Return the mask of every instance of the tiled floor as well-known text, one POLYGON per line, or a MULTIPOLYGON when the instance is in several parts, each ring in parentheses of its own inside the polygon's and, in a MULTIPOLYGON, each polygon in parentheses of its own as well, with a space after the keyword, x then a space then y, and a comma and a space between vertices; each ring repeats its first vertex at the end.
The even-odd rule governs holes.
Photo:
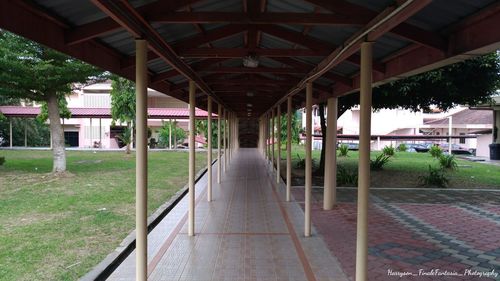
MULTIPOLYGON (((234 156, 220 185, 213 184, 213 202, 207 202, 205 191, 206 182, 202 179, 197 185, 197 198, 195 228, 196 236, 188 237, 186 220, 187 200, 183 199, 149 235, 149 280, 277 280, 340 280, 347 280, 336 258, 331 254, 322 238, 314 231, 312 237, 307 238, 303 237, 303 212, 296 202, 284 202, 283 186, 276 187, 275 180, 264 160, 256 149, 240 149, 234 156)), ((135 255, 131 254, 111 276, 108 280, 135 280, 135 255)))

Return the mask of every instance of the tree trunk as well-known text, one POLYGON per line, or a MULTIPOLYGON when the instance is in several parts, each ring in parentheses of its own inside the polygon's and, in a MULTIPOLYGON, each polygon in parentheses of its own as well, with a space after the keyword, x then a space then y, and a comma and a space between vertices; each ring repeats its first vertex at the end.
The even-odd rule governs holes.
POLYGON ((127 130, 129 130, 130 134, 129 132, 128 139, 126 141, 126 154, 130 154, 131 152, 132 133, 131 122, 127 122, 127 130))
POLYGON ((53 172, 57 173, 66 172, 66 161, 65 146, 64 133, 62 125, 60 120, 59 105, 57 94, 53 93, 48 95, 47 104, 51 135, 53 155, 53 172))
POLYGON ((324 175, 325 160, 326 142, 326 134, 327 128, 325 116, 325 105, 326 104, 323 103, 319 104, 319 106, 318 111, 320 119, 321 130, 322 138, 322 147, 321 151, 320 162, 318 167, 314 174, 319 176, 324 175))

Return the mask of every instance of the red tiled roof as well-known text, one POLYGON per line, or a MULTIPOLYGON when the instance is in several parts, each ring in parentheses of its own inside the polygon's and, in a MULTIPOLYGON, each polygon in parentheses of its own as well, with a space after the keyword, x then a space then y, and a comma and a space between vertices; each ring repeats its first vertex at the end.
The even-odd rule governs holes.
MULTIPOLYGON (((189 108, 148 108, 148 118, 153 119, 167 119, 171 118, 176 119, 185 119, 189 118, 189 108)), ((108 108, 69 108, 73 118, 111 118, 111 110, 108 108)), ((36 117, 40 112, 40 107, 7 106, 0 106, 0 112, 7 117, 36 117)), ((208 114, 206 111, 199 109, 195 109, 195 116, 198 118, 207 118, 208 114)), ((218 116, 213 113, 213 117, 218 116)))

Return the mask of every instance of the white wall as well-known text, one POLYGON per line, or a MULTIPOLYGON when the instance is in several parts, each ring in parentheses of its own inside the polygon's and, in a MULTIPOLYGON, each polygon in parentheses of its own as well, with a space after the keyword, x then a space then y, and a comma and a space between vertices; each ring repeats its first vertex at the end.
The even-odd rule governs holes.
POLYGON ((493 138, 492 134, 485 134, 477 137, 477 143, 476 156, 485 157, 487 157, 489 160, 489 144, 493 143, 492 142, 492 138, 493 138))

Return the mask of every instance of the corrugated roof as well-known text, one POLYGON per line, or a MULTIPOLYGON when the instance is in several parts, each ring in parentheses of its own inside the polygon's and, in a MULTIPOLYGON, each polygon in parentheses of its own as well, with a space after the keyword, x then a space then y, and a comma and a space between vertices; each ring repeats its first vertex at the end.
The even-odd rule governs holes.
MULTIPOLYGON (((487 110, 475 110, 465 109, 451 115, 452 117, 452 124, 493 124, 493 111, 487 110)), ((440 124, 445 125, 449 124, 449 120, 446 116, 446 118, 437 120, 428 121, 423 124, 429 125, 433 125, 440 124)))

